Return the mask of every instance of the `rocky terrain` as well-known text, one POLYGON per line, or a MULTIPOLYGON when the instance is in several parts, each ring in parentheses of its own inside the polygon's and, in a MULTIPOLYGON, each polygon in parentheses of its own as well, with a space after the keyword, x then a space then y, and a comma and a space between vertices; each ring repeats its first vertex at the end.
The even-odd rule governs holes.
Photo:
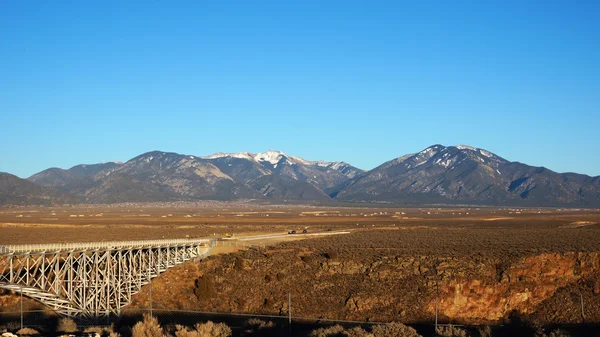
MULTIPOLYGON (((370 321, 400 321, 406 323, 430 322, 434 321, 436 296, 438 301, 440 320, 447 322, 476 324, 481 323, 497 324, 518 317, 533 324, 581 323, 580 293, 583 297, 586 322, 600 322, 600 227, 565 229, 452 228, 441 232, 440 228, 412 228, 364 231, 341 237, 316 239, 283 243, 265 250, 253 249, 244 252, 212 257, 197 264, 188 264, 170 270, 153 282, 154 308, 187 309, 222 312, 240 312, 284 315, 287 311, 287 294, 291 293, 294 314, 302 317, 370 321)), ((145 307, 149 305, 147 292, 136 295, 131 307, 145 307)))
MULTIPOLYGON (((40 186, 55 188, 71 196, 71 200, 89 203, 152 202, 255 199, 270 202, 300 202, 318 204, 368 203, 409 204, 456 204, 526 206, 547 206, 600 208, 600 178, 572 173, 557 173, 543 167, 534 167, 504 159, 488 151, 468 146, 449 146, 435 145, 417 153, 405 155, 385 163, 367 172, 343 162, 310 161, 273 150, 262 153, 218 153, 203 157, 156 151, 145 153, 124 163, 106 163, 91 165, 79 165, 67 170, 52 168, 33 175, 27 179, 40 186)), ((23 197, 15 202, 35 205, 36 196, 28 197, 25 189, 23 197)), ((2 197, 0 205, 11 204, 12 197, 2 197)), ((63 200, 58 198, 51 203, 59 203, 63 200)))

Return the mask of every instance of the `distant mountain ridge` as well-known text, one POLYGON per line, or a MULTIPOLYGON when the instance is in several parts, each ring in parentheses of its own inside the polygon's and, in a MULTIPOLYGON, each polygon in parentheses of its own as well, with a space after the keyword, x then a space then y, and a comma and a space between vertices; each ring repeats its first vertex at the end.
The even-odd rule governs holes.
POLYGON ((79 198, 69 195, 54 188, 41 186, 35 184, 31 182, 8 173, 0 172, 0 205, 17 205, 21 206, 32 205, 41 205, 48 206, 65 204, 78 203, 82 201, 79 198))
POLYGON ((30 176, 27 180, 43 186, 48 186, 57 187, 66 185, 76 179, 90 177, 106 169, 109 169, 117 166, 123 163, 118 162, 105 162, 105 163, 86 165, 88 164, 82 164, 74 166, 67 170, 56 168, 50 168, 30 176))
POLYGON ((341 201, 388 202, 402 202, 419 201, 446 203, 474 203, 488 205, 577 206, 598 207, 600 203, 600 177, 592 177, 570 173, 560 174, 542 167, 533 167, 517 162, 511 162, 486 150, 463 145, 451 146, 434 145, 417 153, 403 156, 385 163, 350 182, 336 193, 336 199, 341 201))
POLYGON ((310 201, 324 202, 332 198, 324 191, 364 172, 346 163, 338 162, 309 161, 298 157, 289 156, 280 151, 271 150, 258 154, 246 152, 229 154, 220 153, 204 157, 157 151, 145 153, 124 163, 112 163, 102 169, 98 166, 87 170, 84 175, 71 172, 77 167, 67 170, 49 169, 33 175, 28 180, 47 187, 52 187, 76 196, 87 202, 96 203, 163 201, 209 199, 224 200, 247 199, 264 199, 310 201))
POLYGON ((218 153, 208 156, 197 156, 158 151, 144 153, 124 163, 111 162, 91 165, 78 165, 66 170, 51 168, 33 175, 26 181, 15 176, 0 182, 0 204, 42 202, 41 204, 67 202, 107 203, 212 199, 217 200, 254 199, 269 201, 296 201, 314 203, 336 203, 465 204, 496 205, 600 207, 600 178, 572 173, 557 173, 542 167, 533 167, 517 162, 511 162, 489 151, 465 145, 451 146, 433 145, 417 153, 405 155, 389 161, 369 171, 364 171, 344 162, 312 161, 273 150, 260 153, 243 152, 235 153, 218 153), (2 184, 12 186, 4 189, 2 184))

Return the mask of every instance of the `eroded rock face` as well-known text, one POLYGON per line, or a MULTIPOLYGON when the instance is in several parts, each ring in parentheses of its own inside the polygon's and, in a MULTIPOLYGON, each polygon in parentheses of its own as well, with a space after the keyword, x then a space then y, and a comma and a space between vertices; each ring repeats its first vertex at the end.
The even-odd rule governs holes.
MULTIPOLYGON (((442 279, 439 286, 439 313, 453 319, 473 320, 480 321, 501 319, 514 310, 527 314, 534 312, 539 304, 553 296, 557 290, 570 284, 600 269, 600 255, 596 253, 566 253, 564 254, 543 254, 523 259, 500 273, 500 280, 493 280, 483 277, 473 279, 463 278, 442 279)), ((429 312, 435 313, 435 297, 429 301, 426 307, 429 312)))
MULTIPOLYGON (((570 313, 555 303, 559 292, 566 292, 567 298, 573 291, 580 292, 583 282, 589 290, 585 296, 590 312, 586 312, 586 322, 600 321, 600 310, 594 309, 600 301, 600 280, 595 276, 600 270, 600 253, 541 254, 504 260, 496 257, 482 256, 445 257, 390 255, 385 252, 357 257, 341 254, 337 259, 330 259, 321 250, 293 250, 261 251, 252 249, 245 252, 213 257, 185 270, 183 266, 170 270, 155 281, 168 280, 163 288, 158 284, 153 287, 154 307, 224 312, 245 312, 271 314, 286 314, 288 296, 291 292, 294 314, 303 317, 377 321, 430 322, 434 320, 436 293, 439 298, 438 306, 441 319, 467 323, 488 323, 506 318, 514 311, 527 315, 539 313, 541 322, 580 323, 577 312, 570 313), (215 283, 216 296, 199 301, 195 295, 195 281, 200 277, 210 277, 215 283), (173 284, 176 277, 182 276, 181 285, 173 284), (175 288, 182 295, 172 296, 175 288)), ((143 292, 134 299, 133 304, 145 303, 143 292)))

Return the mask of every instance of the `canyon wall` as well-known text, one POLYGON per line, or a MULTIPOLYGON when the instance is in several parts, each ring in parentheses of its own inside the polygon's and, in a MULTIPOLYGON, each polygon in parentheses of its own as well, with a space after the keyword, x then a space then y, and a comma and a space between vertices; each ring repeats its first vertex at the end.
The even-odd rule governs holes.
MULTIPOLYGON (((516 314, 525 318, 533 318, 542 323, 581 323, 579 293, 584 295, 587 322, 600 322, 600 253, 571 252, 551 254, 547 253, 511 259, 501 259, 476 255, 467 257, 393 256, 384 251, 362 257, 306 249, 252 250, 214 257, 194 265, 181 266, 169 271, 153 282, 154 308, 195 309, 208 311, 287 314, 287 295, 291 294, 294 315, 302 317, 377 321, 430 322, 434 319, 437 293, 440 320, 464 323, 495 323, 516 314), (568 303, 554 299, 561 291, 574 300, 568 303)), ((131 306, 148 306, 147 292, 136 296, 131 306)))

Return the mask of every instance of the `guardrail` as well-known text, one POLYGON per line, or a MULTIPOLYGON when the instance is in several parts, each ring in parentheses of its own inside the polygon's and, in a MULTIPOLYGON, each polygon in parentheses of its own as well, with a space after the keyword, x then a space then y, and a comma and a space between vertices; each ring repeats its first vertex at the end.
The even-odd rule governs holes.
POLYGON ((77 243, 64 243, 42 244, 12 245, 8 245, 0 246, 0 254, 20 253, 41 252, 65 252, 80 251, 120 249, 132 249, 155 248, 169 246, 196 245, 207 244, 205 245, 214 246, 214 240, 210 239, 189 239, 168 239, 150 240, 128 241, 85 242, 77 243))

